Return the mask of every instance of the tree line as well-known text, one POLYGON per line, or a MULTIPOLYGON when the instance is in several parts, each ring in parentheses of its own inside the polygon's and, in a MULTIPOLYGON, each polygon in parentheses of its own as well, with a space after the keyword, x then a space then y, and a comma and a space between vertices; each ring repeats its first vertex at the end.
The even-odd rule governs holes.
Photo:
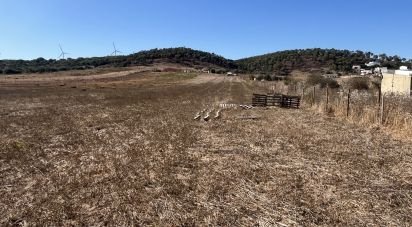
POLYGON ((112 56, 87 58, 67 59, 51 59, 47 60, 43 58, 39 58, 32 60, 0 60, 0 73, 7 74, 34 73, 53 72, 71 70, 78 70, 89 69, 99 67, 123 67, 143 65, 149 65, 154 63, 159 60, 170 63, 176 63, 192 67, 197 65, 208 64, 227 69, 234 69, 238 67, 234 62, 216 54, 181 47, 183 48, 176 48, 154 49, 146 51, 142 51, 137 53, 125 56, 112 56))
POLYGON ((390 69, 396 69, 403 65, 412 68, 412 61, 398 56, 377 55, 370 52, 329 49, 319 49, 321 48, 290 50, 277 52, 238 60, 234 61, 215 54, 188 48, 181 47, 177 48, 154 49, 125 56, 115 56, 84 58, 71 59, 71 58, 58 60, 39 58, 32 60, 0 60, 0 73, 7 74, 32 73, 54 72, 59 71, 89 69, 99 67, 122 67, 142 65, 149 65, 159 61, 180 64, 190 67, 209 65, 211 68, 217 67, 229 70, 238 71, 248 73, 259 73, 287 75, 294 70, 309 71, 313 69, 319 69, 332 70, 338 72, 350 72, 353 65, 363 65, 365 68, 365 63, 373 61, 379 61, 382 67, 387 67, 390 69))
POLYGON ((365 64, 371 62, 380 62, 382 67, 387 67, 390 69, 397 69, 402 65, 412 67, 412 61, 398 56, 388 56, 385 54, 377 55, 370 52, 329 49, 313 48, 315 49, 302 49, 282 51, 249 58, 241 59, 236 62, 241 70, 248 72, 261 73, 275 72, 281 74, 287 75, 293 70, 309 71, 313 69, 323 69, 332 70, 338 72, 352 72, 352 65, 360 65, 366 68, 365 64))

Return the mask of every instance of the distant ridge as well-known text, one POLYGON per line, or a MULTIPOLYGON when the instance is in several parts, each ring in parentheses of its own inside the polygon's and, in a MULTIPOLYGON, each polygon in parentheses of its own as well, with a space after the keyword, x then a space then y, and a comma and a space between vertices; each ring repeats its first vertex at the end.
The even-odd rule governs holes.
POLYGON ((369 52, 342 50, 313 48, 315 49, 302 49, 281 51, 253 57, 237 60, 236 62, 241 70, 249 72, 276 72, 284 74, 287 74, 294 70, 308 71, 312 69, 323 69, 343 72, 347 72, 351 71, 353 65, 361 65, 365 67, 366 63, 377 61, 380 62, 383 67, 394 68, 399 68, 399 66, 404 65, 411 66, 411 60, 402 59, 398 56, 388 56, 384 54, 378 55, 369 52))
POLYGON ((141 51, 137 53, 128 55, 84 58, 70 59, 72 58, 55 60, 55 59, 47 60, 43 58, 39 58, 32 60, 0 60, 0 73, 7 74, 32 73, 54 72, 59 71, 89 69, 99 67, 122 67, 144 65, 149 65, 157 62, 170 63, 176 63, 191 67, 211 67, 227 69, 235 69, 238 67, 234 62, 223 57, 215 54, 183 47, 175 48, 154 49, 145 51, 141 51))
POLYGON ((376 55, 370 52, 329 49, 319 49, 321 48, 291 50, 281 51, 242 59, 234 61, 215 54, 183 47, 171 48, 155 49, 144 51, 128 55, 84 58, 70 59, 72 58, 56 60, 54 59, 47 60, 43 58, 39 58, 32 60, 0 60, 0 74, 37 73, 89 69, 99 67, 123 67, 143 65, 150 65, 156 63, 175 63, 190 67, 200 67, 217 68, 227 70, 234 70, 249 73, 277 73, 286 75, 295 70, 309 71, 313 69, 321 69, 345 72, 351 71, 353 65, 364 65, 369 62, 374 61, 379 61, 383 67, 394 68, 404 65, 412 68, 412 61, 400 58, 399 56, 376 55))

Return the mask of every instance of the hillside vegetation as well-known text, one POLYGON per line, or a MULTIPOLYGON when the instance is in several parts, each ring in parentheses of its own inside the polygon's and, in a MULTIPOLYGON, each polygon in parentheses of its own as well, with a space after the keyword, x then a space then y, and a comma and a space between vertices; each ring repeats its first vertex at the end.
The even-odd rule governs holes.
POLYGON ((290 50, 277 52, 259 56, 241 59, 236 62, 241 70, 249 72, 278 72, 282 74, 287 74, 294 70, 300 70, 307 71, 307 70, 324 68, 325 69, 346 72, 350 72, 353 65, 363 65, 366 63, 373 61, 380 61, 383 67, 393 68, 397 68, 402 65, 406 65, 411 66, 411 60, 402 59, 398 56, 388 56, 384 54, 376 55, 370 52, 369 52, 330 49, 318 49, 290 50))
POLYGON ((99 67, 122 67, 153 64, 158 61, 169 63, 176 63, 192 67, 210 66, 228 69, 237 68, 234 62, 212 53, 195 50, 188 48, 168 48, 166 49, 154 49, 146 51, 142 51, 137 53, 125 56, 114 56, 100 57, 84 58, 70 59, 72 58, 56 60, 54 59, 47 60, 43 58, 38 58, 34 60, 27 61, 23 60, 4 60, 0 61, 0 73, 7 74, 32 73, 53 72, 60 71, 89 69, 99 67))
POLYGON ((143 65, 149 65, 158 62, 183 64, 184 66, 201 68, 206 67, 213 69, 238 70, 247 73, 277 73, 287 75, 294 70, 309 71, 313 69, 317 70, 321 69, 345 72, 351 71, 353 65, 361 65, 373 61, 378 61, 382 63, 382 66, 390 68, 397 68, 402 65, 412 66, 412 62, 398 56, 376 55, 370 52, 329 49, 319 49, 291 50, 277 52, 254 57, 247 58, 234 61, 215 54, 188 48, 181 47, 179 48, 154 49, 125 56, 113 56, 71 59, 72 58, 56 60, 54 59, 47 60, 43 58, 39 58, 27 61, 23 60, 0 60, 0 74, 37 73, 89 69, 99 67, 123 67, 143 65))

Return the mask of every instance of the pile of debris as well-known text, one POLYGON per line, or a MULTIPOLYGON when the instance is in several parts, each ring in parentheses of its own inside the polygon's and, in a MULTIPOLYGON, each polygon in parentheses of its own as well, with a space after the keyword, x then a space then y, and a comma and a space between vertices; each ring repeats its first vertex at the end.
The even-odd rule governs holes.
MULTIPOLYGON (((203 110, 195 114, 194 120, 198 120, 203 119, 205 121, 209 121, 211 118, 212 113, 216 110, 212 109, 208 110, 209 109, 203 109, 203 110), (202 116, 203 114, 203 118, 202 116)), ((220 109, 215 112, 214 119, 216 119, 220 118, 221 114, 221 110, 220 109)))
POLYGON ((196 113, 194 119, 195 120, 199 120, 203 119, 204 121, 208 121, 211 119, 212 119, 213 112, 215 112, 213 119, 219 119, 221 116, 222 111, 226 109, 234 109, 241 108, 245 110, 248 110, 253 108, 254 107, 250 105, 234 104, 219 104, 219 108, 217 110, 213 108, 211 109, 203 109, 203 110, 196 113))

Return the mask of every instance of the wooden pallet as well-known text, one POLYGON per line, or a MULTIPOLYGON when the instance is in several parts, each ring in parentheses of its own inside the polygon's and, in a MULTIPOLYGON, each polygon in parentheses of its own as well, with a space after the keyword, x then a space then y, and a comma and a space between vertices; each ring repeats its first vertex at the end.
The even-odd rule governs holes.
POLYGON ((252 106, 257 107, 275 106, 285 108, 294 108, 298 109, 300 106, 300 97, 298 96, 291 96, 280 94, 271 94, 267 95, 257 94, 253 94, 252 102, 252 106))
POLYGON ((255 107, 266 107, 267 105, 267 96, 265 95, 257 94, 253 94, 252 102, 252 106, 255 107))
POLYGON ((300 106, 300 97, 298 96, 283 96, 282 99, 282 107, 285 108, 293 108, 298 109, 300 106))
POLYGON ((271 95, 267 95, 267 106, 275 106, 282 107, 282 102, 283 98, 281 94, 269 94, 271 95))

